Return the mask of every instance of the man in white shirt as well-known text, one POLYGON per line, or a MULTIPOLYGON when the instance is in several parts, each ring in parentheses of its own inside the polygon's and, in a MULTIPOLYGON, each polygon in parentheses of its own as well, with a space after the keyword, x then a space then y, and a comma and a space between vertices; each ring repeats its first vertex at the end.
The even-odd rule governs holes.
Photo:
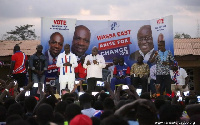
POLYGON ((174 84, 171 85, 171 87, 172 91, 176 91, 174 92, 180 91, 182 93, 186 91, 189 91, 188 86, 189 78, 186 71, 184 71, 186 70, 178 66, 178 62, 176 61, 174 61, 174 63, 171 67, 170 74, 172 81, 173 79, 174 84))
POLYGON ((57 60, 56 66, 60 68, 60 73, 59 77, 60 89, 61 90, 66 88, 66 84, 68 84, 68 88, 71 92, 72 91, 74 87, 75 77, 74 68, 78 66, 77 61, 77 60, 76 56, 72 53, 70 51, 70 45, 68 44, 67 43, 64 47, 64 52, 59 54, 57 60))
POLYGON ((83 67, 87 69, 87 77, 88 91, 91 92, 98 89, 100 88, 96 87, 96 82, 98 81, 102 81, 102 69, 105 68, 106 64, 105 65, 105 60, 103 56, 98 54, 98 49, 95 45, 92 50, 92 54, 86 56, 83 66, 83 67))

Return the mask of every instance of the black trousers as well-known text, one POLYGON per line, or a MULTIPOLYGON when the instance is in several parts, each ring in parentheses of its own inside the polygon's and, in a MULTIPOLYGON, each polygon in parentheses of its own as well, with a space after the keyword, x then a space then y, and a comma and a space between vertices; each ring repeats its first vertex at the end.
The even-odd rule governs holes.
POLYGON ((171 94, 171 79, 170 75, 156 75, 156 83, 159 84, 160 84, 160 94, 163 95, 163 91, 164 93, 166 88, 166 93, 171 94))
POLYGON ((16 80, 17 80, 18 84, 18 88, 19 86, 20 88, 24 86, 25 86, 26 82, 27 77, 26 79, 26 73, 19 73, 17 74, 12 74, 13 78, 16 80))
POLYGON ((95 91, 99 91, 97 92, 101 91, 102 87, 96 86, 97 81, 102 81, 102 78, 89 78, 87 79, 88 91, 90 92, 95 91))
POLYGON ((131 76, 131 81, 134 87, 137 88, 138 88, 140 84, 142 87, 142 93, 147 92, 147 89, 148 79, 146 78, 135 77, 131 76))

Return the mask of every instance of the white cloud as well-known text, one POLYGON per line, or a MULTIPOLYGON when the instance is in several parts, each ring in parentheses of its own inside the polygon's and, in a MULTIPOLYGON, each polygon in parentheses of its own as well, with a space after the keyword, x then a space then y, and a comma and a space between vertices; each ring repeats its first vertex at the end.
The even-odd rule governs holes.
POLYGON ((0 36, 8 31, 13 30, 16 26, 28 24, 32 24, 36 26, 35 27, 37 35, 40 35, 40 17, 52 17, 71 18, 75 18, 79 20, 150 20, 156 18, 165 17, 163 16, 173 15, 174 23, 174 32, 182 32, 190 34, 194 38, 196 34, 196 24, 197 26, 196 19, 200 20, 200 0, 167 0, 169 1, 163 0, 152 0, 154 1, 146 0, 111 0, 72 0, 74 1, 66 0, 6 0, 0 0, 0 36))

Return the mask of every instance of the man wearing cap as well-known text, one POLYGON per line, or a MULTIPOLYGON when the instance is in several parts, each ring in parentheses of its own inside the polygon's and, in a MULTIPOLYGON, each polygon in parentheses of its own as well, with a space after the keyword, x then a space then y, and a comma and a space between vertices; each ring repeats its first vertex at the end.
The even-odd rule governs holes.
POLYGON ((187 74, 186 70, 178 66, 178 62, 176 61, 175 60, 173 65, 171 65, 171 69, 170 72, 171 78, 174 84, 171 85, 172 92, 173 91, 178 92, 176 91, 181 91, 181 93, 185 91, 188 91, 189 90, 188 87, 189 78, 187 74))

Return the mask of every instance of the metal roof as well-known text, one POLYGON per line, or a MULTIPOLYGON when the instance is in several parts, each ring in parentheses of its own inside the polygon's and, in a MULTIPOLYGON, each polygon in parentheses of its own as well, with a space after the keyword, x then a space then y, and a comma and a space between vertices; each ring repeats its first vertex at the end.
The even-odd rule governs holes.
MULTIPOLYGON (((36 51, 36 46, 40 44, 40 40, 24 40, 22 41, 0 41, 0 56, 8 56, 13 54, 13 49, 16 44, 19 44, 22 52, 23 52, 27 55, 31 55, 35 53, 36 51)), ((174 39, 174 54, 178 56, 191 55, 200 55, 200 38, 193 38, 187 39, 181 38, 183 39, 174 39)))
POLYGON ((36 51, 36 46, 40 44, 40 40, 25 40, 21 41, 0 41, 0 56, 6 56, 13 55, 13 49, 16 44, 19 44, 20 48, 20 50, 26 54, 27 55, 31 55, 35 53, 36 51))
POLYGON ((182 56, 187 55, 200 55, 200 38, 191 38, 189 39, 174 39, 174 55, 182 56))

